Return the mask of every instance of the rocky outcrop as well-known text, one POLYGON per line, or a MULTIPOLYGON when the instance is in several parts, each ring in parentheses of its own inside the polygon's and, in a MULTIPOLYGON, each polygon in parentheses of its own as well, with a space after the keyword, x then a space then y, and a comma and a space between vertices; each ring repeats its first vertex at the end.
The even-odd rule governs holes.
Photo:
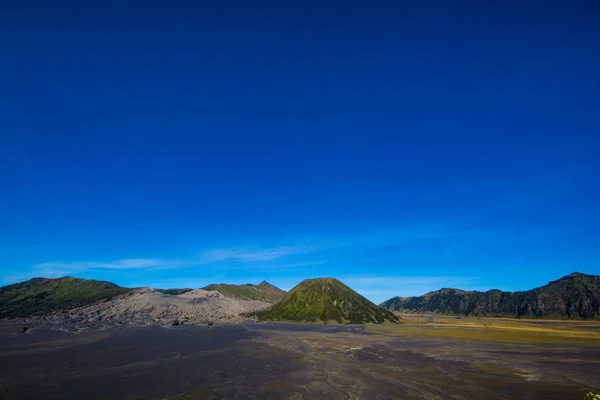
POLYGON ((539 288, 518 292, 505 292, 498 290, 491 290, 486 292, 472 291, 465 291, 457 289, 443 289, 414 297, 394 297, 384 302, 380 305, 388 310, 404 313, 437 313, 455 315, 522 317, 585 319, 600 318, 600 276, 573 273, 539 288))

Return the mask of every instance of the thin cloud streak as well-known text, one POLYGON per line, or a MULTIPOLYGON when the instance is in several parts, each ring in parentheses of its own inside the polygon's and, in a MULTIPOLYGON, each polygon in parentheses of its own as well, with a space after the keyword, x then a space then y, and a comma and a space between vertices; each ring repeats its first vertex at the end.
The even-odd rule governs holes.
POLYGON ((429 292, 449 287, 472 290, 478 288, 478 279, 473 277, 453 276, 349 276, 338 278, 354 290, 376 303, 380 303, 390 298, 397 296, 403 297, 424 295, 429 292))
POLYGON ((73 274, 80 274, 90 272, 106 270, 123 271, 148 270, 181 269, 205 266, 218 265, 220 269, 257 269, 261 270, 280 269, 292 269, 304 266, 322 264, 322 261, 295 261, 283 262, 285 257, 303 254, 307 254, 320 250, 318 246, 299 245, 295 246, 284 246, 268 248, 228 248, 207 250, 198 257, 189 259, 173 259, 134 258, 109 261, 92 261, 66 262, 58 261, 41 263, 34 265, 30 272, 16 275, 2 277, 2 283, 12 283, 36 277, 44 277, 55 278, 73 274), (278 261, 277 264, 269 264, 274 261, 278 261))
POLYGON ((103 270, 153 270, 177 268, 189 268, 202 265, 221 264, 218 268, 237 269, 251 269, 256 267, 255 263, 266 263, 274 261, 283 261, 275 265, 262 264, 259 268, 266 269, 276 268, 290 269, 302 266, 315 265, 325 263, 324 261, 314 261, 290 260, 283 262, 286 257, 305 255, 337 248, 380 245, 382 240, 405 241, 417 238, 449 234, 446 229, 437 225, 426 225, 419 229, 415 227, 406 228, 394 233, 390 232, 377 235, 361 235, 351 238, 340 238, 333 240, 307 241, 301 241, 291 245, 271 247, 249 247, 209 249, 201 253, 198 257, 190 259, 174 259, 133 258, 108 261, 91 261, 69 262, 58 261, 42 263, 35 265, 29 274, 21 274, 11 277, 16 278, 23 276, 45 276, 54 277, 83 272, 103 270))
POLYGON ((473 277, 455 276, 352 276, 346 278, 346 282, 355 284, 376 285, 396 286, 417 285, 442 285, 439 287, 452 287, 458 285, 468 285, 477 281, 477 278, 473 277))
POLYGON ((137 269, 161 269, 178 267, 192 265, 196 262, 192 260, 173 260, 151 259, 124 259, 107 262, 74 262, 70 263, 58 262, 53 262, 38 264, 34 267, 38 269, 77 270, 112 269, 124 269, 128 270, 137 269))
POLYGON ((322 260, 309 260, 311 261, 295 262, 286 262, 264 263, 258 264, 250 263, 238 265, 239 264, 233 265, 229 264, 224 266, 219 266, 219 270, 242 270, 265 271, 271 271, 276 270, 280 271, 289 270, 300 270, 304 267, 308 267, 318 265, 323 265, 327 263, 326 261, 322 260))
MULTIPOLYGON (((35 276, 54 277, 69 275, 78 275, 103 271, 112 271, 116 273, 128 271, 152 271, 156 270, 204 268, 213 270, 251 270, 258 272, 280 270, 297 270, 306 269, 313 265, 317 265, 344 262, 339 253, 351 254, 358 249, 374 249, 391 244, 411 244, 424 238, 439 237, 449 238, 456 235, 464 234, 463 230, 444 224, 421 224, 416 226, 409 226, 393 231, 364 233, 360 235, 327 239, 295 241, 290 244, 270 247, 250 246, 215 248, 202 251, 195 257, 178 259, 142 258, 129 258, 105 261, 58 261, 41 263, 33 266, 29 272, 12 274, 13 276, 2 278, 4 282, 30 278, 35 276), (323 254, 332 250, 336 254, 323 254)), ((446 277, 403 278, 399 282, 397 277, 384 277, 354 276, 347 282, 352 285, 365 286, 384 285, 388 287, 394 282, 398 282, 395 288, 400 294, 409 293, 445 285, 461 286, 465 283, 464 279, 454 283, 446 277)))
POLYGON ((250 262, 271 261, 288 256, 302 254, 307 254, 316 251, 318 247, 310 246, 283 246, 281 247, 262 249, 243 248, 237 249, 215 249, 204 252, 201 259, 205 262, 233 261, 250 262))

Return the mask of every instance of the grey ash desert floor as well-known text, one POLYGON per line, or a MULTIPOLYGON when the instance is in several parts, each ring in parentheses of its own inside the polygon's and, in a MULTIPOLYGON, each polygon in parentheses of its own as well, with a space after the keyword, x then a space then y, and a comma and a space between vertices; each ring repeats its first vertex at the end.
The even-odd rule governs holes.
POLYGON ((35 330, 30 334, 22 334, 18 325, 4 325, 0 330, 0 400, 40 399, 132 399, 379 399, 581 399, 586 389, 600 390, 600 347, 596 344, 555 345, 492 343, 444 339, 395 337, 370 334, 363 327, 286 324, 259 324, 247 323, 212 327, 182 326, 171 328, 152 327, 132 328, 108 332, 90 332, 77 335, 53 331, 35 330))

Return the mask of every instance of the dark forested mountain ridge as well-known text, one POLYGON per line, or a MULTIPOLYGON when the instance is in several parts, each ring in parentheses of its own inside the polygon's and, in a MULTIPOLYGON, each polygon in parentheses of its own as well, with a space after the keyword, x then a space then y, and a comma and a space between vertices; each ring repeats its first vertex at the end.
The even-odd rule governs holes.
POLYGON ((600 276, 582 274, 576 272, 541 287, 526 291, 516 292, 505 292, 498 290, 492 290, 484 292, 476 291, 467 291, 446 288, 420 296, 410 297, 394 297, 384 302, 380 305, 388 310, 404 313, 436 313, 456 315, 555 318, 582 319, 600 319, 600 276))

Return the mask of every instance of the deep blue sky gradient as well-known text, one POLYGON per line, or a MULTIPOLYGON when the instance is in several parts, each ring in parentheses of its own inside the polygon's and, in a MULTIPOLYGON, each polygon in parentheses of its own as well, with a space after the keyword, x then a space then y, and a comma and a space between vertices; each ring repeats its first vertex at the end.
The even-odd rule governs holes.
POLYGON ((0 283, 9 283, 40 275, 68 275, 111 280, 123 285, 200 286, 217 281, 260 282, 263 278, 288 289, 306 277, 337 276, 376 302, 395 295, 418 294, 441 287, 527 289, 575 271, 600 275, 600 7, 592 1, 556 2, 455 1, 423 2, 274 1, 138 2, 16 1, 0 5, 0 283))

